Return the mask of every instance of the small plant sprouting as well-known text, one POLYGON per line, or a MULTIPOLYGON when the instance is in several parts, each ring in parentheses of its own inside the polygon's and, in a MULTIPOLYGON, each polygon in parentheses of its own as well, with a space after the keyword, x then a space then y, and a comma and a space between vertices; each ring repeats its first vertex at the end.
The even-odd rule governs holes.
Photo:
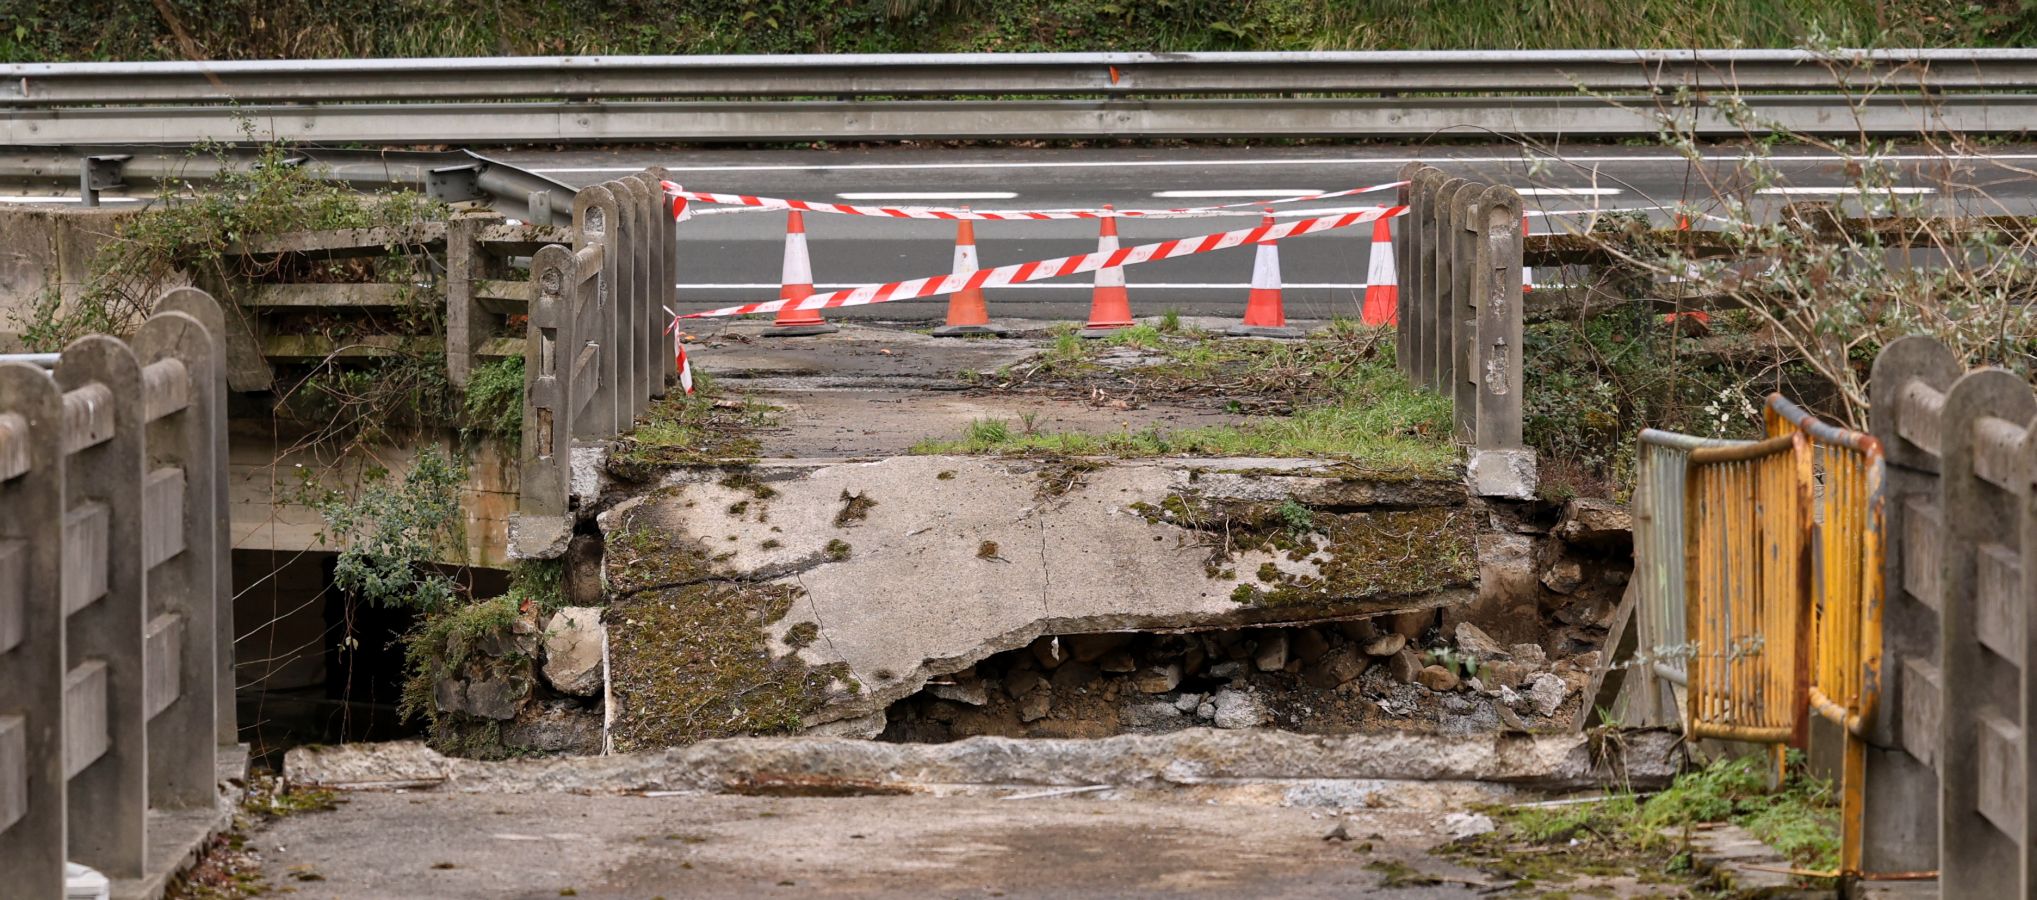
POLYGON ((1282 503, 1276 511, 1289 533, 1296 537, 1301 537, 1315 530, 1313 509, 1290 498, 1282 503))
POLYGON ((851 545, 841 539, 831 539, 825 546, 825 554, 832 561, 843 561, 849 558, 852 550, 851 545))

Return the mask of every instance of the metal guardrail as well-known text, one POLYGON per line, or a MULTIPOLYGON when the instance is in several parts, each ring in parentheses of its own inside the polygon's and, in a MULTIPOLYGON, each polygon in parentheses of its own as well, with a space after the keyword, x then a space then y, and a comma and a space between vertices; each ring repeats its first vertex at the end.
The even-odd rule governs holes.
MULTIPOLYGON (((329 181, 346 184, 358 190, 411 189, 447 203, 484 201, 497 212, 541 225, 569 216, 575 190, 562 182, 472 152, 374 151, 297 148, 291 149, 289 162, 329 181)), ((89 202, 100 192, 152 196, 184 186, 213 183, 229 172, 247 172, 259 157, 256 150, 228 148, 202 153, 127 144, 104 144, 78 147, 16 148, 0 153, 0 183, 15 191, 45 191, 66 196, 82 187, 89 202)))
POLYGON ((117 142, 171 144, 238 137, 240 121, 252 121, 259 132, 303 142, 743 141, 1287 136, 1417 136, 1456 129, 1526 134, 1655 134, 1656 118, 1606 102, 1611 96, 1651 112, 1664 103, 1701 135, 1742 134, 1746 118, 1710 105, 1713 92, 1742 93, 1756 114, 1806 133, 2011 132, 2029 130, 2036 114, 2037 54, 2027 50, 1848 50, 1827 56, 1784 50, 993 54, 526 58, 41 64, 0 65, 0 145, 39 146, 117 142))
POLYGON ((1638 585, 1638 646, 1647 664, 1642 679, 1646 724, 1681 722, 1680 705, 1673 691, 1687 686, 1687 620, 1685 530, 1688 456, 1693 449, 1746 446, 1750 441, 1711 439, 1647 429, 1639 435, 1637 484, 1632 503, 1635 526, 1635 575, 1638 585))
POLYGON ((197 811, 206 823, 218 807, 216 753, 236 739, 232 701, 230 571, 227 555, 223 354, 214 331, 221 313, 203 293, 184 288, 167 297, 130 343, 100 334, 68 346, 53 372, 20 362, 0 364, 0 866, 8 896, 63 897, 66 859, 86 864, 117 880, 142 879, 165 859, 179 859, 210 831, 206 824, 187 834, 168 812, 197 811))

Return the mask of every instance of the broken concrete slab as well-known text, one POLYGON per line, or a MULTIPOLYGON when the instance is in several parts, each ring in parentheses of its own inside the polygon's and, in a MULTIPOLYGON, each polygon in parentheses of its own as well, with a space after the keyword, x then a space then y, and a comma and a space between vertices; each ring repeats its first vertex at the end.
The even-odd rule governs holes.
MULTIPOLYGON (((1339 463, 1259 459, 1036 462, 975 457, 913 456, 874 461, 771 461, 744 468, 675 470, 654 492, 603 515, 611 587, 628 597, 670 603, 670 590, 704 581, 780 587, 794 596, 766 627, 773 658, 795 656, 809 667, 842 667, 823 705, 800 711, 801 727, 873 712, 921 688, 929 679, 1051 634, 1290 623, 1436 607, 1466 599, 1473 574, 1472 535, 1479 519, 1460 488, 1389 476, 1368 480, 1339 463), (1208 517, 1267 507, 1259 480, 1265 477, 1310 496, 1343 498, 1314 516, 1315 533, 1208 517), (705 561, 676 574, 641 564, 688 553, 705 561), (1379 500, 1386 508, 1341 505, 1363 497, 1379 500), (1408 509, 1410 499, 1436 500, 1441 505, 1408 509)), ((1089 637, 1062 649, 1059 659, 1103 658, 1111 642, 1089 637)), ((659 647, 610 641, 618 661, 659 647)), ((618 696, 617 720, 654 713, 618 696)), ((610 629, 630 629, 632 617, 622 610, 610 629)), ((621 750, 657 746, 623 741, 621 750)))
POLYGON ((442 756, 418 741, 295 748, 285 756, 285 775, 291 784, 346 788, 412 788, 474 793, 693 791, 707 793, 731 791, 766 778, 817 779, 908 787, 975 784, 1062 786, 1103 785, 1161 787, 1249 781, 1283 782, 1303 779, 1490 782, 1568 791, 1603 786, 1619 771, 1635 789, 1666 785, 1682 760, 1676 735, 1657 730, 1627 732, 1617 741, 1597 741, 1582 735, 1419 735, 1402 733, 1311 735, 1259 730, 1222 731, 1200 728, 1154 734, 1129 734, 1099 739, 1021 739, 981 737, 940 744, 907 744, 834 738, 738 738, 713 740, 663 751, 602 757, 516 759, 490 762, 442 756))
POLYGON ((556 691, 577 696, 592 697, 600 693, 604 680, 602 669, 605 656, 606 630, 601 620, 602 609, 597 607, 565 607, 551 617, 545 627, 543 675, 556 691))

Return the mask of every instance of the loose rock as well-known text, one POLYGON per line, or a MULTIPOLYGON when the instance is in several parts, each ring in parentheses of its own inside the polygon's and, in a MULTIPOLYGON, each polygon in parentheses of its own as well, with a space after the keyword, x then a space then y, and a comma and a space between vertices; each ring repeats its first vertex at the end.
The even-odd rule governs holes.
POLYGON ((1143 693, 1152 694, 1166 693, 1175 689, 1181 681, 1182 671, 1179 663, 1169 663, 1164 665, 1150 666, 1138 672, 1134 679, 1134 687, 1143 693))
POLYGON ((1284 631, 1274 631, 1260 639, 1254 655, 1255 666, 1261 671, 1270 672, 1283 670, 1287 664, 1289 643, 1284 631))
POLYGON ((1030 723, 1046 717, 1051 712, 1051 692, 1045 689, 1039 689, 1026 694, 1019 702, 1020 717, 1022 722, 1030 723))
POLYGON ((1184 712, 1196 711, 1203 703, 1204 695, 1196 693, 1188 693, 1180 696, 1175 702, 1176 708, 1184 712))
POLYGON ((1099 658, 1097 665, 1102 671, 1112 673, 1128 673, 1137 670, 1137 662, 1128 650, 1120 648, 1108 652, 1099 658))
POLYGON ((1553 716, 1560 708, 1568 694, 1568 687, 1562 679, 1550 673, 1543 673, 1535 677, 1526 694, 1538 713, 1546 717, 1553 716))
POLYGON ((1365 672, 1371 661, 1354 645, 1348 644, 1337 648, 1324 657, 1309 674, 1308 680, 1314 686, 1321 689, 1332 689, 1355 680, 1365 672))
POLYGON ((1121 722, 1132 727, 1148 727, 1173 724, 1183 715, 1173 704, 1162 701, 1153 701, 1128 704, 1123 710, 1121 722))
POLYGON ((1459 649, 1482 661, 1508 659, 1509 655, 1505 648, 1482 629, 1470 622, 1459 622, 1454 634, 1456 644, 1459 649))
POLYGON ((1046 683, 1046 679, 1039 673, 1028 669, 1009 672, 1004 676, 1004 688, 1008 696, 1016 700, 1021 698, 1038 687, 1046 683))
POLYGON ((974 679, 947 684, 936 684, 929 686, 930 693, 936 697, 972 706, 984 706, 988 701, 987 691, 982 681, 974 679))
POLYGON ((1411 649, 1404 648, 1389 659, 1389 674, 1398 682, 1404 684, 1415 684, 1423 668, 1417 656, 1411 649))
POLYGON ((1291 652, 1306 665, 1312 665, 1319 661, 1330 649, 1328 641, 1317 628, 1305 628, 1297 631, 1292 642, 1291 652))
POLYGON ((1034 657, 1044 669, 1053 670, 1068 658, 1065 650, 1059 647, 1055 637, 1043 637, 1032 644, 1030 649, 1034 657))
POLYGON ((1394 615, 1392 630, 1411 643, 1419 642, 1424 634, 1435 624, 1437 617, 1436 610, 1418 610, 1394 615))
POLYGON ((1508 649, 1509 655, 1515 660, 1523 663, 1537 665, 1546 663, 1547 659, 1546 653, 1540 645, 1531 643, 1519 643, 1511 645, 1508 649))
POLYGON ((1376 657, 1385 657, 1394 655, 1407 645, 1408 639, 1403 635, 1396 633, 1390 633, 1376 638, 1366 644, 1363 652, 1376 657))
POLYGON ((1238 729, 1258 726, 1267 719, 1267 711, 1258 698, 1246 692, 1227 689, 1217 693, 1212 699, 1213 713, 1211 717, 1216 727, 1226 729, 1238 729))
POLYGON ((1446 692, 1455 690, 1459 685, 1459 678, 1444 666, 1432 665, 1421 670, 1416 676, 1416 680, 1425 687, 1437 692, 1446 692))
POLYGON ((1246 667, 1242 661, 1231 660, 1208 667, 1207 674, 1213 678, 1228 679, 1235 679, 1246 675, 1246 667))
POLYGON ((1132 635, 1118 632, 1073 635, 1065 639, 1069 654, 1074 660, 1087 663, 1097 661, 1107 653, 1120 648, 1131 641, 1132 635))
POLYGON ((1568 503, 1554 533, 1568 544, 1608 551, 1631 547, 1633 522, 1629 512, 1621 505, 1608 500, 1589 498, 1575 498, 1568 503))
POLYGON ((1542 584, 1554 592, 1567 595, 1574 592, 1584 584, 1584 575, 1581 564, 1573 559, 1560 559, 1544 570, 1540 577, 1542 584))

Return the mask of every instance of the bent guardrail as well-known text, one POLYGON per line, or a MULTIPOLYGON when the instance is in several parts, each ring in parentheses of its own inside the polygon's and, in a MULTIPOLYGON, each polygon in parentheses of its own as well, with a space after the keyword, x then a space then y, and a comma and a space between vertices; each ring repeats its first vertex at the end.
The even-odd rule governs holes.
POLYGON ((232 631, 226 533, 223 356, 219 340, 189 309, 217 321, 219 312, 201 292, 174 291, 129 343, 99 334, 67 346, 52 371, 23 362, 0 362, 0 866, 10 891, 25 897, 63 896, 66 859, 90 865, 116 880, 142 878, 151 862, 150 843, 189 840, 183 833, 161 833, 161 812, 215 808, 218 745, 235 740, 231 671, 232 631))

